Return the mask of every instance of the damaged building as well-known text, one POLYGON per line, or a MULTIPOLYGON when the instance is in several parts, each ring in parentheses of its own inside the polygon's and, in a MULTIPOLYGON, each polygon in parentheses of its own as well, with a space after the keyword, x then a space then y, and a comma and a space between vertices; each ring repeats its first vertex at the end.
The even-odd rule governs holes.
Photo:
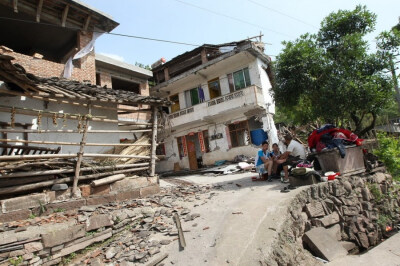
POLYGON ((271 143, 278 141, 277 134, 273 119, 275 109, 273 100, 270 94, 272 76, 270 67, 271 61, 270 57, 265 54, 263 43, 246 40, 237 42, 218 45, 210 45, 206 44, 176 57, 171 60, 152 69, 154 78, 157 85, 151 89, 151 95, 168 98, 172 104, 169 108, 164 110, 168 115, 171 131, 161 137, 164 144, 159 146, 158 154, 165 155, 164 159, 157 164, 157 171, 165 171, 182 168, 194 170, 206 165, 211 165, 220 160, 232 160, 238 155, 255 156, 261 142, 266 139, 271 143))

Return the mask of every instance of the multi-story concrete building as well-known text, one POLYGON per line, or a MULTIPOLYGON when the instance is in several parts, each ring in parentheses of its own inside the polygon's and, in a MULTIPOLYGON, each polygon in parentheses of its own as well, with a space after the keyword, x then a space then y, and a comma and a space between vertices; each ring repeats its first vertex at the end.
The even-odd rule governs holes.
POLYGON ((278 142, 277 134, 273 119, 275 110, 273 101, 270 94, 272 73, 270 67, 271 59, 263 52, 264 48, 261 43, 246 40, 238 42, 219 45, 204 45, 174 58, 166 63, 153 68, 153 75, 157 85, 150 89, 151 94, 167 98, 174 104, 167 110, 171 128, 159 141, 163 141, 158 150, 160 154, 165 154, 165 159, 160 161, 157 166, 157 171, 165 171, 174 169, 174 165, 179 164, 180 168, 196 169, 204 165, 210 165, 220 160, 232 160, 237 155, 255 156, 260 141, 266 138, 261 135, 265 132, 271 142, 278 142))

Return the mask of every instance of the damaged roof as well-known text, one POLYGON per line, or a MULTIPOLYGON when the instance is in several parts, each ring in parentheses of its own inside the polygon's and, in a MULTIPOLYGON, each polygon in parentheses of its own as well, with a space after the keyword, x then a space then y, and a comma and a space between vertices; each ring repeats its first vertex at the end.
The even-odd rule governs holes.
POLYGON ((44 78, 38 77, 30 73, 26 73, 25 69, 20 64, 12 64, 11 60, 15 59, 12 56, 0 54, 0 80, 5 82, 10 91, 22 92, 28 96, 38 96, 52 98, 67 98, 85 101, 95 101, 116 103, 130 105, 140 104, 161 105, 165 106, 171 104, 168 100, 152 96, 142 96, 131 91, 117 90, 101 86, 83 83, 76 81, 57 77, 49 78, 44 78))

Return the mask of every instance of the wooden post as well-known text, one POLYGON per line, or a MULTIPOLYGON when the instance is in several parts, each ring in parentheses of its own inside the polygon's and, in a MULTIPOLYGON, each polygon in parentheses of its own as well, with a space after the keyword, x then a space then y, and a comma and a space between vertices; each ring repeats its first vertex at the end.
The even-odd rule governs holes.
POLYGON ((76 165, 75 174, 73 182, 72 194, 73 196, 77 196, 77 190, 78 182, 80 174, 80 169, 83 156, 84 149, 87 137, 87 133, 89 125, 89 117, 87 116, 91 116, 91 105, 88 105, 88 114, 89 115, 85 116, 85 122, 84 129, 81 142, 79 151, 77 155, 78 157, 76 165))
POLYGON ((153 106, 153 116, 152 123, 153 121, 151 144, 151 150, 150 171, 150 175, 152 178, 155 174, 155 168, 156 156, 157 138, 157 125, 158 121, 157 114, 157 107, 155 106, 153 106))

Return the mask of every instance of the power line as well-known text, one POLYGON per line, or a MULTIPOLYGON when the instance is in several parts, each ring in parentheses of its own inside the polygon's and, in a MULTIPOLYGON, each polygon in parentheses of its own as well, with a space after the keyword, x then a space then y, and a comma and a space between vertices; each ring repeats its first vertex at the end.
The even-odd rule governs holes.
MULTIPOLYGON (((100 31, 91 30, 93 31, 87 30, 91 32, 102 33, 117 36, 130 38, 146 40, 175 44, 190 46, 194 47, 198 47, 205 46, 201 44, 196 44, 177 41, 167 40, 148 37, 139 36, 126 34, 100 31)), ((55 27, 61 28, 61 27, 61 26, 53 24, 41 22, 37 22, 28 20, 19 19, 6 17, 1 17, 0 15, 0 20, 4 20, 15 21, 33 24, 37 24, 55 27)), ((77 30, 81 30, 80 28, 74 27, 66 27, 68 26, 62 28, 66 29, 77 30)), ((219 49, 219 47, 210 46, 204 45, 206 46, 204 47, 219 49)), ((269 43, 265 43, 263 44, 272 45, 269 43)), ((228 49, 226 48, 220 48, 223 49, 228 49)))
POLYGON ((284 13, 280 11, 266 6, 260 3, 253 0, 246 0, 254 4, 262 7, 266 9, 274 12, 284 16, 292 19, 299 22, 314 28, 317 29, 319 28, 305 21, 299 19, 290 15, 284 13))
POLYGON ((180 0, 174 0, 176 1, 183 4, 196 8, 200 9, 204 11, 212 13, 216 15, 222 16, 229 19, 233 20, 249 25, 259 28, 261 28, 268 31, 291 38, 293 38, 293 36, 273 30, 274 29, 267 28, 263 26, 246 21, 242 19, 227 15, 216 11, 199 6, 180 0))

